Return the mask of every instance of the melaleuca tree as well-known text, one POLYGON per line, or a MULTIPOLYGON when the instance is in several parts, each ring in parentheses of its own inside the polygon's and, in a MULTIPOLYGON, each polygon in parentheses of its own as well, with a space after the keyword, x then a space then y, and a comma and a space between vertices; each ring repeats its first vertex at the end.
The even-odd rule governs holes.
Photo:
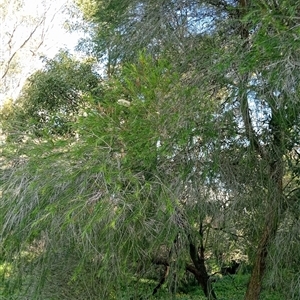
POLYGON ((272 263, 267 265, 268 249, 272 248, 272 242, 286 222, 285 218, 291 218, 288 209, 293 202, 290 190, 294 186, 296 178, 289 180, 292 169, 288 168, 290 161, 299 158, 293 154, 298 146, 295 138, 298 134, 298 125, 299 111, 295 102, 299 88, 297 82, 297 71, 294 63, 299 54, 292 32, 295 26, 297 10, 295 6, 287 14, 285 5, 267 2, 261 3, 254 2, 244 7, 241 31, 241 40, 233 41, 236 49, 235 55, 231 53, 231 59, 239 65, 227 69, 227 78, 233 79, 231 86, 231 100, 226 103, 228 110, 236 121, 236 125, 233 129, 235 134, 239 134, 239 138, 228 140, 228 133, 221 139, 226 146, 220 159, 227 161, 221 163, 226 181, 230 178, 230 186, 234 185, 239 194, 238 200, 241 196, 247 198, 247 202, 242 205, 251 223, 244 227, 244 231, 249 230, 249 238, 252 244, 256 244, 257 248, 252 257, 253 261, 253 270, 245 299, 258 299, 262 285, 264 273, 268 270, 272 273, 272 263), (263 15, 267 22, 261 21, 263 15), (252 223, 257 225, 253 231, 252 223), (244 188, 245 193, 240 188, 244 188))
MULTIPOLYGON (((249 256, 253 264, 253 271, 245 299, 258 299, 262 287, 263 277, 267 269, 272 273, 271 264, 267 266, 268 249, 272 249, 272 241, 277 235, 278 231, 290 216, 287 208, 294 207, 297 177, 290 174, 295 172, 287 166, 298 162, 297 146, 299 112, 297 108, 298 86, 298 74, 297 20, 299 13, 295 0, 282 3, 275 1, 242 1, 205 1, 198 3, 191 1, 131 2, 116 13, 112 20, 106 19, 102 16, 109 11, 111 4, 118 10, 118 1, 109 2, 105 7, 99 5, 99 10, 92 16, 96 23, 104 20, 113 26, 114 34, 118 33, 118 38, 114 40, 114 35, 109 35, 106 40, 114 45, 119 60, 136 52, 139 47, 144 47, 158 55, 162 49, 167 49, 180 71, 188 74, 186 84, 192 88, 198 85, 211 90, 213 96, 219 97, 220 101, 219 109, 215 112, 216 116, 214 129, 217 133, 208 150, 212 158, 207 163, 211 165, 218 188, 230 191, 231 215, 237 210, 245 217, 243 222, 237 222, 250 241, 251 247, 255 246, 255 251, 249 256), (200 43, 207 34, 211 37, 206 43, 200 43), (203 24, 207 25, 203 31, 203 24)), ((204 130, 203 136, 207 136, 208 132, 204 130)), ((102 51, 109 49, 105 46, 102 51)))
POLYGON ((72 252, 75 258, 68 273, 74 281, 89 268, 93 270, 88 280, 93 285, 100 281, 104 297, 120 297, 120 286, 130 281, 134 273, 140 279, 151 267, 152 257, 164 252, 163 259, 156 260, 171 270, 170 283, 185 269, 193 272, 200 283, 205 278, 203 288, 209 297, 214 298, 207 275, 206 265, 205 246, 211 245, 211 252, 219 250, 216 240, 210 239, 204 243, 205 231, 214 233, 214 238, 229 236, 233 239, 241 236, 253 269, 245 299, 259 299, 265 276, 268 284, 279 283, 291 299, 298 299, 298 266, 287 257, 297 257, 298 211, 298 112, 297 99, 299 94, 298 71, 297 22, 299 13, 296 2, 256 1, 205 1, 198 3, 191 1, 143 1, 95 3, 101 9, 93 18, 100 47, 94 52, 103 55, 113 50, 114 56, 115 74, 107 83, 105 96, 93 102, 85 117, 81 117, 76 128, 81 138, 76 142, 67 143, 70 151, 47 150, 44 168, 35 169, 41 155, 33 157, 33 153, 45 153, 44 145, 27 152, 30 159, 27 165, 29 174, 34 170, 35 176, 17 177, 27 172, 13 173, 13 184, 5 187, 5 199, 14 199, 14 207, 28 208, 28 212, 19 215, 22 221, 12 217, 7 200, 2 215, 5 226, 6 245, 13 245, 11 231, 17 232, 30 222, 26 229, 29 244, 34 240, 46 241, 45 254, 50 263, 60 252, 62 261, 72 252), (141 47, 155 58, 150 64, 142 57, 136 58, 141 47), (98 32, 102 20, 110 29, 104 39, 98 32), (12 193, 24 182, 29 184, 17 194, 12 193), (21 198, 31 205, 15 205, 21 198), (58 166, 63 168, 62 177, 56 175, 58 166), (52 174, 50 180, 44 184, 45 174, 52 174), (131 65, 121 68, 126 60, 131 61, 131 65), (40 225, 49 235, 42 236, 40 225), (282 281, 286 275, 290 278, 289 283, 282 281), (32 204, 31 199, 37 199, 37 207, 32 204), (79 264, 73 263, 83 256, 79 264), (50 198, 55 204, 47 204, 50 198), (168 63, 161 63, 161 57, 168 63))
MULTIPOLYGON (((197 102, 196 91, 183 90, 177 73, 170 73, 170 63, 162 59, 157 61, 141 55, 137 63, 126 66, 119 76, 108 81, 104 97, 97 103, 94 98, 75 126, 79 140, 53 140, 37 145, 35 140, 29 140, 22 147, 24 162, 19 167, 8 170, 4 176, 4 193, 1 217, 5 220, 2 230, 5 256, 14 258, 14 266, 19 274, 36 274, 39 279, 47 275, 49 285, 54 284, 58 274, 62 274, 64 280, 76 283, 83 280, 83 284, 68 291, 66 287, 60 291, 74 298, 77 292, 80 296, 88 289, 91 297, 121 297, 123 293, 134 293, 131 289, 126 289, 127 284, 141 285, 140 277, 148 275, 154 264, 165 266, 180 278, 180 270, 189 270, 195 275, 209 299, 215 297, 208 282, 209 278, 204 264, 200 263, 196 250, 198 244, 203 243, 196 233, 201 222, 196 209, 191 209, 195 200, 188 195, 188 204, 183 201, 183 195, 186 188, 185 181, 192 167, 186 152, 194 144, 192 136, 193 125, 181 121, 184 106, 172 108, 172 96, 180 92, 197 102), (33 260, 23 254, 32 248, 33 260), (15 186, 19 186, 18 192, 14 193, 15 186), (65 260, 69 264, 60 264, 65 260), (175 133, 172 126, 177 128, 175 133)), ((47 285, 39 292, 43 282, 37 280, 26 293, 38 297, 47 294, 47 285)), ((145 292, 150 294, 158 290, 158 285, 145 292)), ((170 286, 175 281, 170 276, 170 286)))

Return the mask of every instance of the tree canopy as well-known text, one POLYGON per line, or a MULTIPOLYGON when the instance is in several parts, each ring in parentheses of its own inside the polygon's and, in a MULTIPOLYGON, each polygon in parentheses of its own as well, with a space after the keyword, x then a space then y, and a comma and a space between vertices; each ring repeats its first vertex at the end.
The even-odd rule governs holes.
POLYGON ((19 97, 14 103, 5 105, 2 111, 2 117, 5 121, 6 126, 22 126, 22 131, 25 135, 32 134, 38 136, 53 134, 63 135, 64 134, 72 133, 70 123, 75 121, 80 111, 88 103, 84 99, 92 96, 96 98, 101 94, 100 80, 98 75, 94 69, 92 62, 88 60, 84 62, 78 61, 65 51, 61 51, 52 59, 45 59, 45 63, 44 68, 36 72, 28 78, 23 88, 19 97))

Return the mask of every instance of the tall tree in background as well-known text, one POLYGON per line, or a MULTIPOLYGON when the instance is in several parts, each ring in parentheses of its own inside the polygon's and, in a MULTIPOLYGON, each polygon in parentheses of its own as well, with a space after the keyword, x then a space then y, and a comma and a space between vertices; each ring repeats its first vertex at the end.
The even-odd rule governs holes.
MULTIPOLYGON (((85 99, 92 96, 96 98, 101 95, 100 80, 99 76, 93 69, 93 61, 88 59, 81 62, 77 60, 66 51, 61 51, 52 59, 45 59, 45 64, 44 68, 36 72, 28 78, 22 90, 18 99, 9 105, 4 105, 1 113, 3 129, 9 132, 9 128, 21 128, 24 136, 32 135, 36 137, 41 137, 55 135, 75 134, 71 130, 71 123, 76 121, 79 111, 82 110, 87 103, 85 99)), ((6 137, 13 138, 13 134, 6 137)))

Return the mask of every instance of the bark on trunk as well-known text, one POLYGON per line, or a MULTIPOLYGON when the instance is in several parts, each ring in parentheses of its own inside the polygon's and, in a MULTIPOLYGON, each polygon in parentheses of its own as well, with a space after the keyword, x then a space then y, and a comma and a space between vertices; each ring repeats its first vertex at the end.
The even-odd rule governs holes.
POLYGON ((187 265, 186 268, 186 270, 192 273, 195 277, 197 281, 201 287, 204 292, 205 295, 208 299, 215 300, 217 299, 215 292, 213 290, 209 277, 203 278, 203 276, 195 267, 191 265, 187 265))
POLYGON ((261 292, 262 286, 263 277, 265 273, 266 267, 266 262, 268 254, 268 247, 271 241, 275 236, 277 229, 277 224, 275 216, 271 216, 269 222, 265 227, 263 231, 261 239, 259 243, 255 260, 253 268, 248 286, 245 297, 245 300, 258 300, 261 292))
MULTIPOLYGON (((280 113, 275 106, 270 106, 272 119, 270 123, 271 135, 274 139, 269 143, 269 147, 265 147, 260 142, 252 123, 247 94, 248 87, 247 86, 251 78, 251 74, 246 74, 241 77, 239 96, 241 111, 246 135, 250 143, 250 147, 260 160, 266 161, 269 165, 269 184, 265 187, 269 190, 266 202, 267 205, 265 219, 265 224, 261 232, 261 236, 258 244, 252 272, 244 300, 258 300, 261 292, 263 279, 266 269, 266 265, 270 243, 275 236, 277 231, 279 222, 285 210, 283 207, 283 191, 282 187, 283 175, 283 162, 284 152, 282 132, 283 130, 282 125, 275 121, 280 119, 280 113)), ((240 22, 240 35, 243 42, 242 47, 244 51, 248 51, 250 46, 249 39, 249 30, 246 23, 240 22)), ((242 20, 248 9, 251 1, 245 0, 239 0, 238 13, 238 17, 242 20)))
POLYGON ((210 281, 210 277, 207 272, 207 270, 205 264, 205 260, 203 240, 203 229, 202 224, 200 224, 199 233, 201 238, 201 242, 199 251, 193 242, 191 236, 189 236, 189 243, 190 241, 189 250, 191 259, 193 262, 194 266, 187 266, 187 270, 193 273, 197 281, 202 288, 203 291, 208 300, 216 300, 217 298, 210 281))
MULTIPOLYGON (((263 279, 266 269, 266 263, 268 255, 269 246, 273 238, 275 238, 279 223, 279 219, 280 220, 285 210, 283 206, 283 197, 282 182, 283 176, 282 157, 276 161, 270 164, 270 185, 268 213, 266 215, 266 220, 265 225, 262 232, 260 241, 258 245, 256 256, 254 263, 253 268, 248 286, 244 300, 258 300, 262 289, 262 285, 263 279)), ((275 145, 278 146, 276 139, 275 140, 275 145)))

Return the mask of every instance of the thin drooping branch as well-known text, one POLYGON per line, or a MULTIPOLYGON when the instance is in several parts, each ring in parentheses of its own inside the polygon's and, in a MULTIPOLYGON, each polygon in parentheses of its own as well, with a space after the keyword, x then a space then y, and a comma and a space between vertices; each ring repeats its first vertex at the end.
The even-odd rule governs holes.
MULTIPOLYGON (((239 87, 239 93, 238 97, 239 99, 242 117, 246 134, 251 146, 261 158, 265 157, 264 151, 262 147, 259 142, 257 135, 253 127, 252 119, 250 114, 250 110, 248 100, 248 84, 251 78, 249 72, 241 75, 239 87)), ((239 31, 240 33, 240 37, 242 41, 242 49, 244 52, 249 51, 250 46, 251 47, 249 39, 249 29, 247 25, 240 21, 239 31)), ((249 5, 249 1, 245 0, 239 0, 238 14, 241 19, 246 14, 249 5)))
POLYGON ((248 80, 249 80, 248 76, 243 76, 240 90, 241 89, 239 97, 241 110, 242 117, 246 135, 252 147, 260 157, 264 158, 265 154, 263 149, 259 142, 259 140, 253 127, 252 119, 250 113, 249 105, 248 101, 248 97, 246 88, 248 80))
MULTIPOLYGON (((24 41, 12 54, 8 60, 6 64, 6 66, 4 72, 1 77, 1 79, 4 79, 8 72, 10 67, 10 65, 13 59, 16 55, 18 51, 24 47, 30 40, 36 31, 43 22, 44 22, 45 18, 42 18, 42 19, 35 27, 30 33, 29 35, 24 41)), ((10 41, 12 38, 11 36, 11 38, 10 41)))

